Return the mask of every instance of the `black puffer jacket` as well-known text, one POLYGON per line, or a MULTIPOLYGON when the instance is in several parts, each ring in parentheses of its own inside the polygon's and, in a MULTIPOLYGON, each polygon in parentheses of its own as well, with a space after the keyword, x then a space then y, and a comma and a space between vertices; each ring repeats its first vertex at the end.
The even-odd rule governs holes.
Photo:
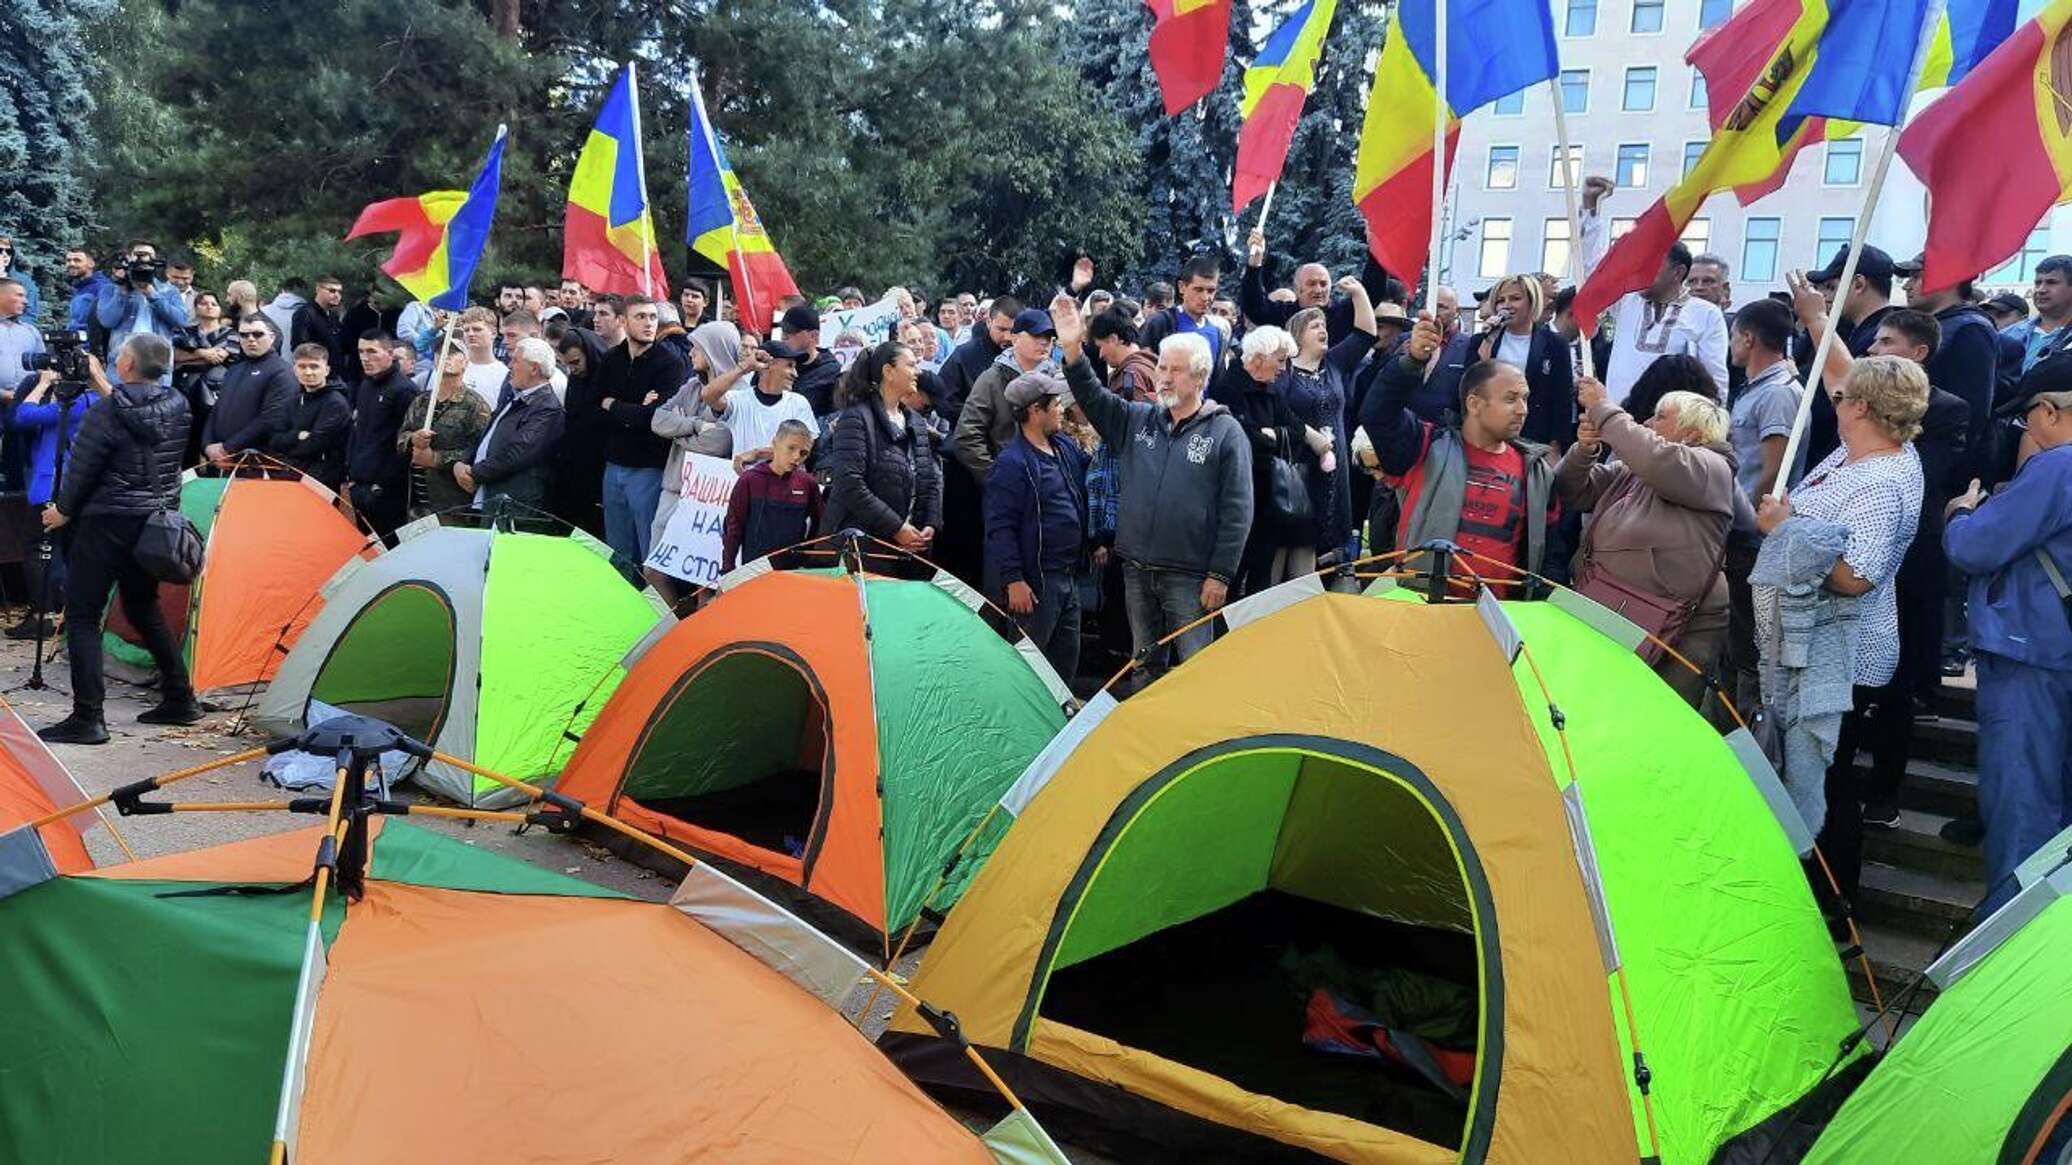
POLYGON ((891 543, 902 525, 911 524, 917 531, 942 525, 941 459, 927 422, 911 410, 903 409, 906 423, 901 431, 895 432, 880 401, 874 398, 856 402, 837 413, 831 424, 827 465, 830 481, 822 530, 832 533, 852 527, 891 543))
POLYGON ((69 454, 57 507, 67 517, 86 515, 144 515, 164 509, 177 501, 190 416, 186 399, 162 384, 125 384, 118 386, 113 395, 94 404, 84 416, 69 454), (148 450, 155 445, 157 457, 154 475, 148 450))
POLYGON ((299 391, 267 446, 272 454, 335 491, 341 488, 345 476, 347 447, 353 424, 353 412, 341 382, 334 378, 317 391, 299 391))
POLYGON ((273 432, 278 429, 299 390, 291 366, 277 354, 271 352, 255 360, 247 360, 229 367, 203 431, 203 443, 222 443, 230 454, 265 447, 273 432))

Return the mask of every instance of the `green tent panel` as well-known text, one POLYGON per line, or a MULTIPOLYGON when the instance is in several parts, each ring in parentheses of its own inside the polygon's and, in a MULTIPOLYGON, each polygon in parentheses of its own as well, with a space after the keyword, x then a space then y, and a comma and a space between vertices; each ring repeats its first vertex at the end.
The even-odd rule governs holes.
MULTIPOLYGON (((387 721, 451 755, 522 780, 552 781, 569 752, 565 730, 580 731, 603 704, 621 674, 621 660, 668 612, 654 592, 629 588, 595 539, 421 524, 406 530, 401 544, 371 560, 351 562, 325 586, 327 601, 285 660, 257 707, 256 721, 270 732, 286 736, 303 730, 313 701, 387 721)), ((514 804, 522 797, 491 780, 434 761, 419 779, 426 787, 463 804, 486 807, 514 804)))

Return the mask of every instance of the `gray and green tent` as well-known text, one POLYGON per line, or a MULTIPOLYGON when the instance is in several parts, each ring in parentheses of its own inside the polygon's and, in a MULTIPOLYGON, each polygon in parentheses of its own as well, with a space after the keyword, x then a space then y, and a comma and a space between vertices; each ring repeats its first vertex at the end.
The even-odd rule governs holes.
MULTIPOLYGON (((257 707, 258 724, 279 736, 302 732, 313 702, 383 720, 451 755, 525 781, 553 778, 565 729, 587 723, 617 683, 623 656, 669 614, 657 595, 627 586, 600 543, 581 533, 565 536, 421 524, 407 529, 400 545, 368 561, 353 560, 325 585, 326 604, 289 654, 257 707)), ((491 806, 515 802, 518 794, 435 760, 419 779, 427 788, 466 805, 491 806)))

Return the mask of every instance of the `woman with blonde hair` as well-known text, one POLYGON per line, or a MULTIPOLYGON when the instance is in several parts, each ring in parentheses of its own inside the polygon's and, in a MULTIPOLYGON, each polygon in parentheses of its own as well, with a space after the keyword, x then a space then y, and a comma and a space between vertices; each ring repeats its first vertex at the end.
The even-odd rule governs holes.
POLYGON ((1645 651, 1664 680, 1695 707, 1704 694, 1704 677, 1725 642, 1729 592, 1720 567, 1735 511, 1735 460, 1727 440, 1729 417, 1710 397, 1684 390, 1663 395, 1646 422, 1638 422, 1611 400, 1600 382, 1586 377, 1577 383, 1578 398, 1585 410, 1576 438, 1556 470, 1555 485, 1565 508, 1595 513, 1585 532, 1574 566, 1575 590, 1635 616, 1645 611, 1664 617, 1651 630, 1693 666, 1687 667, 1657 649, 1645 651), (1608 445, 1617 459, 1600 463, 1598 453, 1608 445))
POLYGON ((1474 342, 1476 359, 1495 359, 1524 371, 1528 382, 1527 418, 1520 436, 1526 441, 1565 447, 1575 440, 1580 409, 1569 344, 1543 321, 1544 307, 1542 282, 1533 274, 1513 274, 1495 282, 1488 295, 1495 312, 1492 327, 1474 342))

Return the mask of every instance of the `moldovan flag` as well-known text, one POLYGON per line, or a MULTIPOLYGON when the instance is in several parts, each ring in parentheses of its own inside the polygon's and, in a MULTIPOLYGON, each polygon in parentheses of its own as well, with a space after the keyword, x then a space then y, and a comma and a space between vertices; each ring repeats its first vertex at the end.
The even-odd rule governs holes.
POLYGON ((1234 210, 1241 210, 1279 179, 1305 101, 1316 82, 1315 67, 1335 12, 1336 0, 1305 0, 1274 33, 1244 76, 1245 91, 1241 109, 1243 120, 1238 142, 1233 181, 1234 210))
POLYGON ((1214 90, 1220 80, 1227 55, 1232 0, 1145 0, 1154 20, 1147 53, 1158 78, 1167 116, 1178 114, 1214 90))
POLYGON ((2017 30, 1949 93, 1924 110, 1902 134, 1897 151, 1929 191, 1929 217, 1922 282, 1925 290, 1935 291, 1974 277, 2011 256, 2054 204, 2072 198, 2072 25, 2072 0, 2057 0, 2017 30))
POLYGON ((1788 160, 1810 118, 1893 124, 1902 118, 1937 6, 1930 0, 1835 0, 1832 10, 1823 0, 1758 0, 1756 5, 1775 26, 1750 37, 1773 46, 1754 70, 1739 66, 1749 83, 1692 169, 1639 219, 1634 229, 1613 243, 1578 291, 1573 314, 1585 335, 1594 334, 1599 314, 1627 293, 1650 285, 1665 255, 1712 192, 1768 182, 1788 160))
MULTIPOLYGON (((1801 0, 1753 0, 1722 25, 1702 34, 1684 58, 1705 77, 1710 125, 1716 130, 1725 122, 1799 16, 1801 0)), ((1936 17, 1915 92, 1957 84, 2014 30, 2016 0, 1949 0, 1936 17)), ((1851 137, 1860 130, 1859 122, 1808 116, 1784 142, 1777 169, 1764 180, 1736 187, 1738 201, 1746 206, 1784 186, 1798 151, 1812 143, 1851 137)), ((1854 13, 1837 0, 1827 35, 1829 43, 1843 33, 1843 22, 1870 17, 1898 20, 1898 30, 1886 44, 1875 38, 1861 41, 1875 52, 1891 51, 1899 61, 1908 50, 1898 45, 1912 15, 1875 2, 1854 13)), ((1884 70, 1886 76, 1878 85, 1904 87, 1904 80, 1884 70)))
POLYGON ((489 237, 499 194, 501 165, 507 135, 501 125, 487 157, 468 191, 439 191, 374 203, 363 209, 345 238, 398 231, 397 245, 382 269, 419 300, 446 311, 466 308, 470 281, 489 237))
POLYGON ((1551 6, 1543 0, 1402 0, 1393 13, 1364 117, 1352 194, 1365 223, 1370 250, 1383 268, 1408 276, 1424 266, 1434 211, 1431 198, 1434 126, 1440 117, 1446 118, 1446 166, 1451 166, 1461 116, 1509 94, 1559 75, 1551 6), (1447 96, 1442 102, 1435 86, 1436 2, 1448 3, 1447 96))
POLYGON ((591 291, 666 297, 668 288, 647 199, 634 68, 630 63, 620 74, 607 97, 577 162, 568 196, 565 218, 563 278, 580 280, 591 291))
POLYGON ((693 76, 689 128, 688 207, 686 240, 694 252, 729 271, 742 327, 759 332, 768 328, 782 298, 800 293, 728 161, 704 107, 699 86, 693 76))

